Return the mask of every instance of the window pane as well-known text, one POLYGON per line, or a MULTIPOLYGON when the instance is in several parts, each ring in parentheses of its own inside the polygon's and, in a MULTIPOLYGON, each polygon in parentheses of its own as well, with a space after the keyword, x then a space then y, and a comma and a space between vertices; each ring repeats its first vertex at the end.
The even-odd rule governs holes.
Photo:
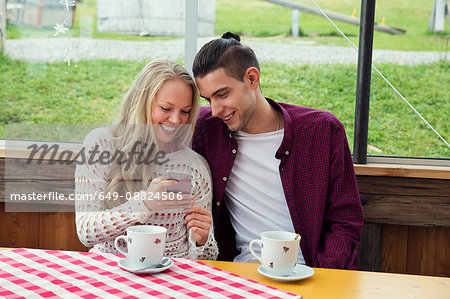
MULTIPOLYGON (((67 2, 30 0, 8 0, 6 56, 0 55, 2 110, 0 117, 0 138, 5 138, 5 124, 109 124, 115 121, 121 100, 142 67, 152 58, 165 57, 183 63, 183 36, 184 21, 179 13, 184 7, 166 8, 172 1, 128 1, 88 0, 67 2), (163 14, 157 23, 154 18, 151 13, 163 14), (163 32, 152 32, 155 23, 163 32), (164 22, 174 20, 174 29, 164 22), (138 5, 155 5, 155 10, 138 5), (120 13, 121 17, 113 18, 115 13, 120 13)), ((263 1, 199 0, 199 45, 228 30, 241 34, 243 43, 252 46, 262 65, 262 88, 264 95, 278 101, 329 111, 338 117, 345 127, 352 151, 356 84, 356 50, 352 61, 335 62, 350 46, 324 18, 306 13, 300 13, 300 38, 290 38, 291 10, 263 1), (325 49, 331 49, 332 53, 322 59, 325 49), (277 47, 279 51, 273 51, 269 45, 277 47), (304 61, 297 60, 294 56, 303 57, 304 61)), ((428 63, 429 55, 444 55, 449 40, 446 34, 434 34, 426 31, 434 0, 394 2, 384 1, 377 3, 375 19, 377 23, 405 29, 405 35, 392 35, 376 31, 374 35, 374 63, 384 74, 444 138, 449 139, 448 111, 450 111, 449 91, 448 60, 428 63), (431 51, 435 54, 420 52, 410 61, 404 61, 411 51, 431 51), (406 64, 384 63, 396 55, 406 64), (410 52, 380 52, 379 50, 406 50, 410 52), (422 61, 427 64, 415 64, 422 61)), ((450 158, 449 148, 412 110, 377 74, 373 73, 372 80, 368 145, 368 155, 450 158)), ((360 0, 333 1, 325 0, 318 3, 322 8, 358 18, 360 14, 360 0)), ((357 26, 338 21, 337 24, 357 46, 359 30, 357 26)), ((296 0, 300 4, 311 5, 310 0, 296 0)), ((44 132, 36 137, 45 138, 44 132)), ((448 33, 448 21, 444 28, 448 33)), ((31 129, 27 135, 34 136, 31 129)))

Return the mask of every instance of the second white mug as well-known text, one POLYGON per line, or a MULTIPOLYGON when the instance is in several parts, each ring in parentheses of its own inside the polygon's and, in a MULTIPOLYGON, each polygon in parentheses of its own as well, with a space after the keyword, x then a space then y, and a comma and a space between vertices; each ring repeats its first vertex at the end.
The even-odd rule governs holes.
POLYGON ((273 275, 286 276, 292 273, 295 266, 296 266, 298 258, 300 245, 300 235, 294 233, 283 231, 269 231, 261 233, 261 240, 252 240, 249 245, 249 249, 253 256, 259 260, 265 269, 267 273, 273 274, 273 275), (254 244, 259 244, 261 248, 261 256, 258 256, 253 249, 254 244))

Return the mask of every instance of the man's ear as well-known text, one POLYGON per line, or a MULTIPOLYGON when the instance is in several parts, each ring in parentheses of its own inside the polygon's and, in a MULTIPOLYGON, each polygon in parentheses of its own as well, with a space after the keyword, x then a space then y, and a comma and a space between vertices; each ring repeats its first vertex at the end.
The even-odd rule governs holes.
POLYGON ((254 89, 252 90, 259 88, 260 77, 260 73, 257 68, 253 67, 249 67, 246 71, 244 77, 244 78, 250 85, 250 89, 254 89))

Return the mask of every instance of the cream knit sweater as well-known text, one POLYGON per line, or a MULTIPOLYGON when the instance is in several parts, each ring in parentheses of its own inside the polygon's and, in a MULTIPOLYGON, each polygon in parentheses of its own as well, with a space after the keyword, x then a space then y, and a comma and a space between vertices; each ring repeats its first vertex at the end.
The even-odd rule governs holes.
MULTIPOLYGON (((184 209, 174 209, 159 211, 150 211, 139 197, 129 194, 125 202, 111 209, 105 209, 102 198, 106 195, 107 184, 106 177, 109 172, 110 165, 103 165, 99 163, 89 163, 77 165, 75 175, 75 190, 77 198, 88 195, 91 199, 76 200, 76 220, 77 232, 80 240, 85 246, 92 247, 91 252, 101 252, 118 253, 114 247, 114 241, 117 236, 125 234, 126 228, 135 225, 157 225, 167 228, 165 256, 213 260, 217 258, 218 248, 214 237, 212 225, 206 243, 202 246, 196 246, 195 241, 184 223, 184 209)), ((166 170, 173 170, 191 173, 191 189, 194 196, 196 206, 201 206, 211 212, 212 188, 210 169, 205 159, 198 154, 185 147, 180 150, 166 155, 169 162, 162 165, 151 164, 154 177, 165 177, 166 170)), ((113 139, 110 128, 99 128, 88 134, 83 144, 86 153, 93 150, 97 145, 100 152, 105 151, 114 152, 113 139)))

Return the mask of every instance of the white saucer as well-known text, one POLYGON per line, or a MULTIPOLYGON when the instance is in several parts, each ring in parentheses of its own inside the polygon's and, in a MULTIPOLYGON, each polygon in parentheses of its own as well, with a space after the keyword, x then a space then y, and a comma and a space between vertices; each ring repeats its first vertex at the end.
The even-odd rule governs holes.
POLYGON ((118 261, 118 263, 119 267, 127 271, 137 274, 152 274, 161 272, 166 270, 172 266, 174 265, 174 261, 171 258, 170 261, 167 265, 163 266, 159 266, 146 268, 142 269, 136 270, 136 268, 131 265, 127 259, 122 259, 118 261))
POLYGON ((263 275, 274 280, 279 281, 295 281, 308 278, 314 274, 314 270, 311 268, 305 265, 297 264, 290 275, 284 276, 279 276, 267 273, 266 268, 261 265, 257 268, 258 272, 263 275))

